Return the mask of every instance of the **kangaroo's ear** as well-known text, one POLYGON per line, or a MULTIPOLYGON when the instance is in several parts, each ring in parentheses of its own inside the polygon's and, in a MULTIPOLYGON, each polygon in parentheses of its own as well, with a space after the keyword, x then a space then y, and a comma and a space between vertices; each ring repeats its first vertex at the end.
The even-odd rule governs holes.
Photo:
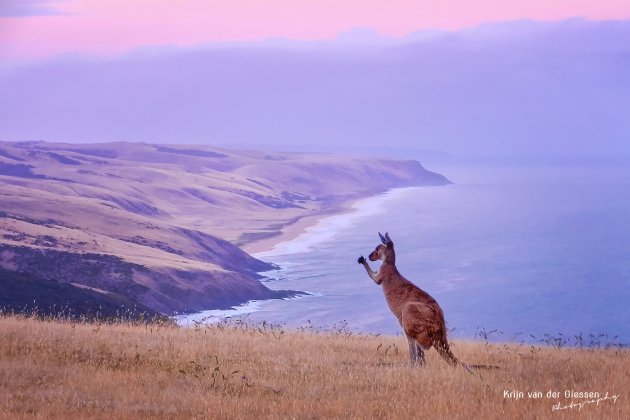
POLYGON ((387 232, 386 233, 384 238, 386 242, 384 242, 388 248, 393 248, 393 242, 389 236, 387 232))
POLYGON ((387 241, 386 237, 384 237, 380 232, 378 233, 381 241, 384 245, 387 245, 388 241, 387 241))

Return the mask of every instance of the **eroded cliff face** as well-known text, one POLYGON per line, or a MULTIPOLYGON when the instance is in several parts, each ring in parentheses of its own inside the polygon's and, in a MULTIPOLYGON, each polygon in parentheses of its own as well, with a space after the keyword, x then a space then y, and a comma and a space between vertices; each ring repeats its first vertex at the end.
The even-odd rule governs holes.
POLYGON ((287 222, 334 208, 345 200, 370 195, 393 187, 419 185, 441 185, 449 182, 443 177, 425 170, 418 162, 381 160, 313 154, 290 154, 230 151, 203 146, 172 146, 126 143, 71 145, 40 142, 0 143, 0 268, 38 280, 85 287, 124 296, 144 307, 165 313, 229 307, 253 299, 282 298, 292 293, 270 290, 260 283, 257 272, 269 270, 271 266, 250 256, 235 246, 273 234, 287 222))
POLYGON ((28 275, 32 279, 69 285, 79 288, 102 291, 126 297, 141 310, 145 308, 167 314, 178 312, 197 311, 210 308, 228 308, 251 299, 270 299, 291 296, 293 292, 269 290, 256 279, 255 273, 245 270, 241 271, 207 270, 188 270, 162 267, 158 268, 151 268, 128 262, 117 256, 92 253, 82 253, 24 246, 15 246, 0 244, 0 267, 19 273, 28 275))

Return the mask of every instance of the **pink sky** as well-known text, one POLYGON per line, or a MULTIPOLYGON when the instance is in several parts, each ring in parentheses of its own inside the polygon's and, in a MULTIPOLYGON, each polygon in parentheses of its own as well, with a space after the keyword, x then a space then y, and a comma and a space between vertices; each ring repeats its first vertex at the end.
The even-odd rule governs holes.
POLYGON ((0 58, 26 60, 44 58, 66 53, 117 54, 139 47, 167 45, 186 46, 216 41, 253 41, 276 37, 300 40, 331 39, 343 32, 358 27, 370 27, 383 35, 399 37, 421 29, 459 29, 487 22, 521 19, 548 20, 559 20, 572 17, 582 17, 593 20, 630 19, 630 0, 440 0, 259 0, 17 0, 4 0, 10 5, 0 10, 6 16, 0 16, 0 58), (59 14, 41 14, 23 8, 24 3, 56 10, 59 14))

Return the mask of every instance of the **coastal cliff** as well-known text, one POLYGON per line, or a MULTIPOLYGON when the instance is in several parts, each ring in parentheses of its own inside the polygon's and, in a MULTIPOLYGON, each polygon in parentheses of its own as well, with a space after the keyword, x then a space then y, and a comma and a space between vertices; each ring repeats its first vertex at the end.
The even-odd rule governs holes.
MULTIPOLYGON (((140 308, 167 314, 233 306, 252 299, 282 298, 293 295, 292 291, 273 291, 261 284, 257 273, 273 267, 246 254, 239 247, 277 234, 282 227, 304 217, 334 212, 349 201, 382 192, 393 187, 448 184, 448 179, 424 169, 418 162, 313 154, 270 153, 220 149, 206 146, 156 145, 141 143, 69 144, 40 142, 0 143, 0 280, 7 285, 9 275, 26 276, 32 283, 34 297, 52 283, 64 286, 57 291, 61 305, 68 291, 87 291, 109 301, 112 296, 122 296, 140 308)), ((11 299, 11 289, 7 288, 0 306, 19 311, 25 297, 11 299)))

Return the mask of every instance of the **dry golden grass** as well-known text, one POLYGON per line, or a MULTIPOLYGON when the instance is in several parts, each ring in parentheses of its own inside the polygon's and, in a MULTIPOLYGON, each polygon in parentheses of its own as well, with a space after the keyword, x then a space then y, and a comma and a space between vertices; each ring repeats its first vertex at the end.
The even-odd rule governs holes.
POLYGON ((513 344, 498 345, 481 342, 454 342, 453 352, 464 361, 501 365, 502 370, 477 372, 474 376, 459 368, 451 368, 432 350, 427 353, 428 365, 425 369, 407 367, 406 339, 400 337, 356 335, 345 332, 284 331, 278 327, 239 324, 193 328, 151 325, 102 325, 29 319, 7 316, 0 319, 0 418, 31 417, 53 419, 90 418, 488 418, 626 418, 630 413, 630 401, 627 387, 630 374, 630 352, 625 349, 563 349, 513 344), (564 398, 564 390, 592 391, 619 396, 615 403, 610 399, 553 412, 554 403, 584 402, 590 398, 564 398), (527 391, 560 391, 560 398, 527 398, 527 391), (522 390, 526 395, 520 400, 504 398, 504 390, 522 390))

